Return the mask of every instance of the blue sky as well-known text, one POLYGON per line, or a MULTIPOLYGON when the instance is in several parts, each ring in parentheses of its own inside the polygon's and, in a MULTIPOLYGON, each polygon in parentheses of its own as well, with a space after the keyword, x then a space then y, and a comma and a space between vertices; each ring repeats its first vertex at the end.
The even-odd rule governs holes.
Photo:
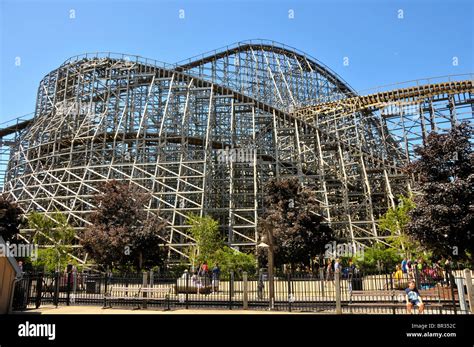
POLYGON ((399 1, 395 0, 352 1, 348 0, 314 1, 162 1, 140 0, 136 1, 90 0, 76 1, 60 0, 48 1, 0 0, 0 122, 34 111, 37 86, 43 76, 58 66, 70 56, 87 52, 106 51, 129 53, 172 63, 234 42, 255 38, 275 40, 297 48, 320 60, 336 72, 358 91, 383 85, 426 77, 474 72, 474 6, 471 0, 434 1, 420 0, 399 1), (180 9, 185 11, 185 19, 178 18, 180 9), (343 58, 349 57, 349 65, 344 67, 343 58), (294 19, 289 19, 289 10, 294 10, 294 19), (71 10, 75 10, 75 19, 70 18, 71 10), (453 66, 453 57, 457 57, 458 65, 453 66), (21 59, 19 66, 15 65, 17 56, 21 59), (403 19, 399 18, 399 10, 403 10, 403 19))

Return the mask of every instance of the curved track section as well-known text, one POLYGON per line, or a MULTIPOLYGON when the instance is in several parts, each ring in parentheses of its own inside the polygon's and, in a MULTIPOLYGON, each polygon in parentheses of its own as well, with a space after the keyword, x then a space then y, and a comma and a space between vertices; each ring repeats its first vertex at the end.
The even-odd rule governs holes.
POLYGON ((259 100, 264 100, 268 103, 283 110, 289 110, 317 102, 326 102, 356 95, 352 88, 335 73, 322 63, 295 49, 272 41, 255 40, 242 42, 180 62, 175 69, 223 85, 259 100))

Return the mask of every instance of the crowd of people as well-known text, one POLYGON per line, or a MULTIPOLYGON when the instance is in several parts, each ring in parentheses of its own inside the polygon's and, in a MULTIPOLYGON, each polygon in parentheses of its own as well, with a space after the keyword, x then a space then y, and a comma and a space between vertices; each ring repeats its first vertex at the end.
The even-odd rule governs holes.
POLYGON ((452 263, 451 259, 444 259, 433 262, 426 261, 420 258, 414 261, 409 258, 404 258, 401 263, 397 265, 393 276, 395 283, 395 287, 399 289, 405 288, 407 313, 412 313, 412 308, 417 307, 419 313, 423 313, 425 305, 416 284, 417 283, 422 287, 431 287, 437 284, 446 286, 450 286, 450 272, 452 269, 452 263))
POLYGON ((452 268, 452 262, 449 258, 433 262, 429 262, 420 258, 414 261, 409 258, 404 258, 396 267, 393 276, 395 280, 399 280, 406 279, 413 280, 417 279, 419 282, 432 284, 433 283, 440 283, 446 286, 450 284, 449 274, 452 268))
POLYGON ((199 288, 205 288, 210 286, 213 292, 219 292, 219 285, 221 270, 217 262, 210 271, 209 267, 207 262, 203 262, 198 268, 198 269, 193 272, 191 279, 192 286, 199 288))

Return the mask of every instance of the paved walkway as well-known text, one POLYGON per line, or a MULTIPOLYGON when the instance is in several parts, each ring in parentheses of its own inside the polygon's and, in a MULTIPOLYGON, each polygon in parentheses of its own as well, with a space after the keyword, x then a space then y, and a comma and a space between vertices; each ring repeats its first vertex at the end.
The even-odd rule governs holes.
POLYGON ((295 312, 271 311, 273 312, 262 310, 242 310, 196 309, 179 309, 168 311, 149 309, 151 308, 138 310, 128 309, 112 308, 102 309, 101 307, 93 306, 61 306, 57 308, 54 306, 44 306, 38 309, 29 309, 26 311, 12 313, 15 314, 26 314, 24 315, 33 314, 49 315, 60 314, 106 314, 104 315, 113 314, 162 314, 166 315, 171 314, 240 314, 304 314, 306 313, 295 312))
MULTIPOLYGON (((157 310, 152 308, 135 310, 131 308, 126 309, 120 308, 111 308, 103 309, 99 306, 62 306, 58 307, 46 305, 38 309, 29 309, 25 311, 12 312, 18 315, 38 315, 89 314, 107 315, 114 314, 123 314, 128 315, 132 314, 177 315, 199 314, 202 315, 222 314, 229 315, 262 315, 275 314, 279 315, 290 314, 320 314, 327 315, 335 314, 335 311, 305 312, 301 312, 295 311, 291 312, 285 311, 249 310, 207 309, 174 309, 170 311, 157 310)), ((393 315, 392 309, 381 309, 373 312, 365 310, 361 310, 353 309, 351 313, 356 314, 368 315, 373 314, 386 314, 393 315)), ((407 310, 401 309, 396 311, 398 315, 407 315, 407 310)), ((443 314, 454 314, 455 311, 443 310, 443 314)), ((425 311, 424 315, 437 314, 438 312, 425 311)), ((350 314, 348 309, 344 307, 343 314, 350 314)), ((417 310, 413 310, 413 314, 418 314, 417 310)), ((457 312, 460 314, 466 312, 457 312)))

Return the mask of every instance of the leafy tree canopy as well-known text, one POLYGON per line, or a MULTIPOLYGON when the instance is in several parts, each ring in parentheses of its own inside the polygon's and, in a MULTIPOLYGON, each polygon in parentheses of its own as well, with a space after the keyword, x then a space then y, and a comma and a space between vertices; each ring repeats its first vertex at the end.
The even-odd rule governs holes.
POLYGON ((6 196, 2 194, 0 197, 0 236, 2 236, 5 241, 12 241, 15 235, 19 233, 19 229, 21 225, 23 212, 16 203, 9 201, 6 196))
POLYGON ((333 230, 328 226, 322 223, 321 209, 316 197, 315 188, 308 186, 302 187, 297 179, 270 180, 265 188, 266 193, 265 200, 266 211, 259 221, 259 231, 263 238, 266 239, 266 227, 270 228, 273 235, 275 254, 275 265, 303 263, 307 265, 313 257, 324 253, 326 244, 335 239, 333 230))
POLYGON ((219 232, 219 227, 218 222, 209 216, 201 217, 192 213, 186 223, 191 226, 189 230, 190 233, 196 242, 196 247, 192 249, 191 257, 193 261, 200 263, 205 261, 209 262, 216 252, 224 246, 223 239, 219 232))
POLYGON ((28 215, 28 228, 34 230, 33 241, 39 247, 36 259, 32 259, 32 265, 35 267, 45 271, 60 271, 66 268, 69 263, 74 264, 78 263, 70 256, 75 235, 74 229, 68 224, 66 216, 58 211, 48 216, 43 213, 33 212, 28 215))
POLYGON ((137 188, 133 187, 126 182, 111 180, 101 186, 101 192, 95 196, 97 210, 92 213, 90 219, 91 225, 87 227, 82 236, 83 247, 100 266, 123 270, 132 268, 138 270, 151 268, 162 265, 164 257, 162 246, 166 233, 166 221, 160 220, 158 216, 148 216, 144 208, 151 198, 149 194, 142 192, 137 188))
POLYGON ((421 194, 415 196, 414 201, 416 206, 410 213, 411 220, 407 226, 407 234, 418 240, 425 249, 432 250, 435 257, 445 257, 449 256, 456 260, 472 260, 474 248, 473 236, 474 226, 474 172, 473 168, 474 158, 470 141, 472 136, 472 129, 466 122, 455 126, 446 134, 431 133, 428 137, 424 146, 416 149, 419 159, 407 168, 408 172, 416 176, 420 182, 417 188, 421 194))
POLYGON ((363 271, 367 273, 374 273, 378 271, 394 271, 397 264, 400 264, 403 257, 397 249, 391 247, 387 247, 382 244, 378 243, 370 247, 366 247, 364 250, 364 258, 356 258, 355 261, 356 265, 363 271))
POLYGON ((196 246, 191 251, 191 259, 196 266, 204 262, 208 263, 209 268, 212 268, 215 264, 219 264, 222 274, 227 275, 231 272, 239 273, 242 271, 254 272, 256 264, 256 259, 254 255, 238 251, 225 245, 223 238, 219 231, 219 223, 210 216, 201 217, 196 215, 189 215, 188 225, 191 225, 190 232, 196 242, 196 246))
POLYGON ((390 233, 388 241, 392 247, 399 251, 399 253, 409 258, 414 259, 424 256, 424 250, 419 241, 407 234, 407 227, 410 221, 410 213, 415 207, 412 197, 406 197, 400 194, 397 205, 394 208, 390 208, 379 221, 379 227, 382 231, 387 229, 390 233))

